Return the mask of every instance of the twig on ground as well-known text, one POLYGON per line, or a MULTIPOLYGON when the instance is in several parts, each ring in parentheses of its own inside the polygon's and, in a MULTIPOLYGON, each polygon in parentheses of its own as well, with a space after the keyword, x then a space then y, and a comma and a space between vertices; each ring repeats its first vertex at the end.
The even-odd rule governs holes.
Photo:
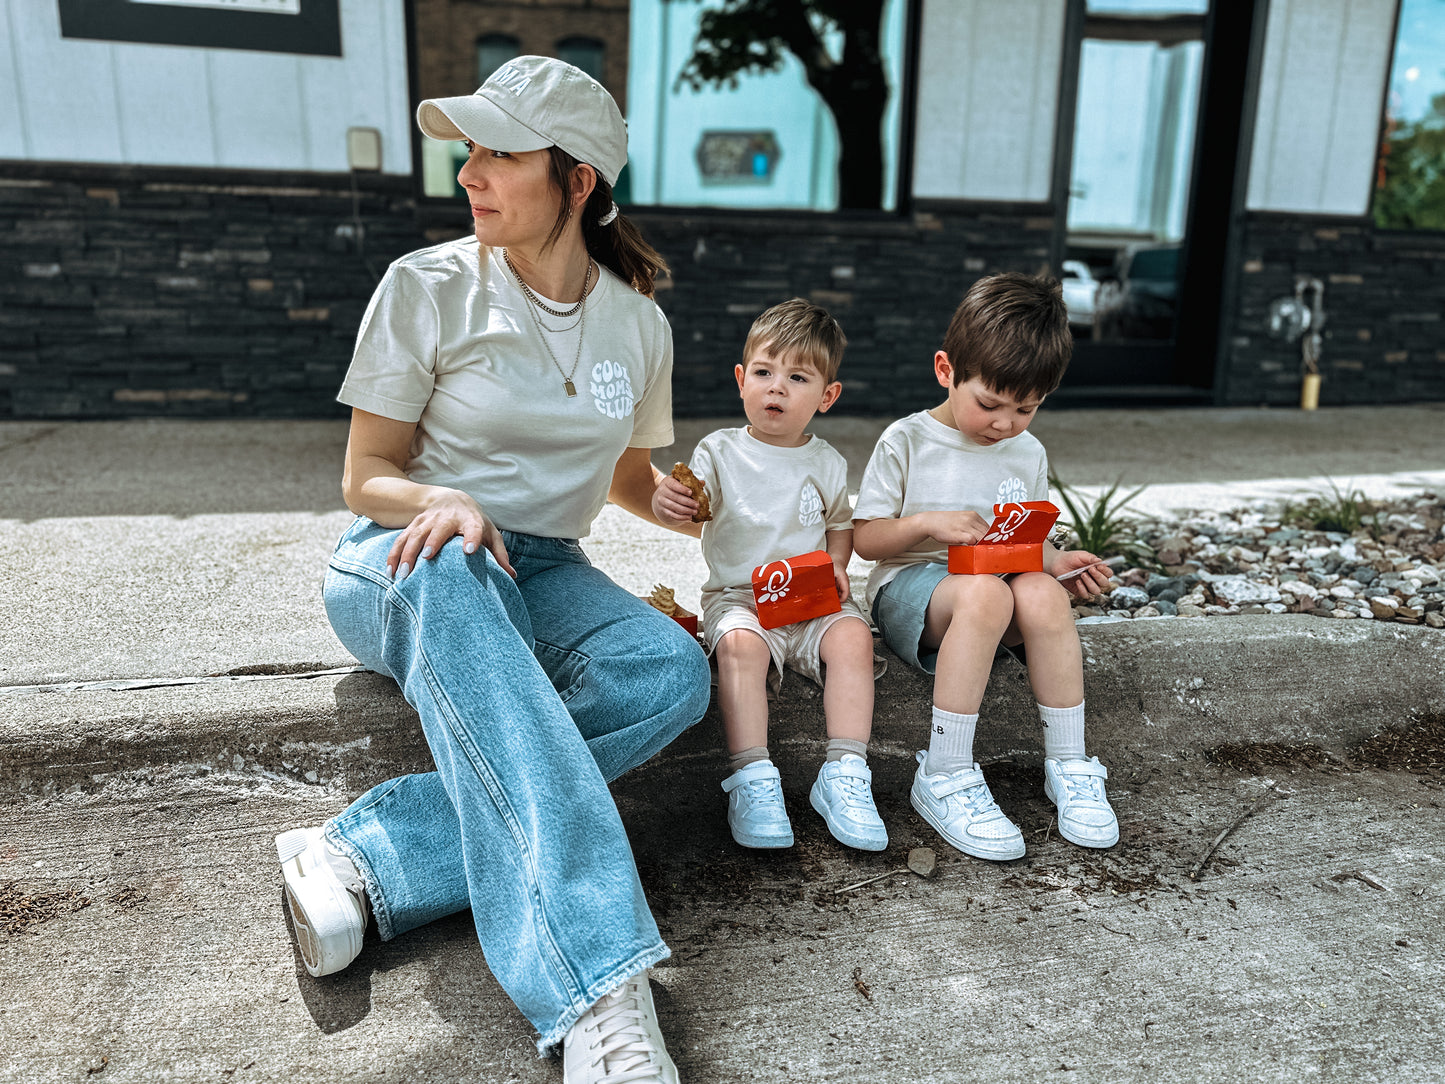
POLYGON ((899 873, 909 872, 907 869, 895 869, 883 873, 851 885, 834 890, 835 895, 849 892, 884 879, 899 873))
POLYGON ((1256 802, 1217 835, 1188 873, 1190 881, 1199 881, 1204 866, 1226 837, 1230 834, 1241 824, 1275 798, 1284 796, 1271 781, 1269 788, 1256 802))
POLYGON ((853 973, 853 981, 855 989, 864 999, 870 1001, 872 1000, 871 989, 869 985, 861 979, 861 967, 857 967, 853 973))

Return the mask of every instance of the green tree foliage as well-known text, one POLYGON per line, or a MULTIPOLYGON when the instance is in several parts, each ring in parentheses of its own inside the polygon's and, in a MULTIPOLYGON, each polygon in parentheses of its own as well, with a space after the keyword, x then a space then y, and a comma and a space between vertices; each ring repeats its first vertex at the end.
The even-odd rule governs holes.
POLYGON ((881 207, 883 179, 882 122, 889 91, 881 55, 881 28, 884 0, 723 0, 722 6, 702 12, 693 51, 680 73, 679 82, 698 90, 705 86, 736 86, 740 74, 778 71, 786 50, 802 63, 807 79, 832 112, 839 133, 839 201, 842 208, 875 209, 881 207), (835 61, 824 40, 835 33, 842 35, 842 55, 835 61))
POLYGON ((1374 216, 1377 225, 1383 228, 1408 229, 1445 229, 1445 93, 1432 97, 1430 112, 1418 121, 1404 123, 1387 132, 1381 158, 1379 182, 1374 202, 1374 216))

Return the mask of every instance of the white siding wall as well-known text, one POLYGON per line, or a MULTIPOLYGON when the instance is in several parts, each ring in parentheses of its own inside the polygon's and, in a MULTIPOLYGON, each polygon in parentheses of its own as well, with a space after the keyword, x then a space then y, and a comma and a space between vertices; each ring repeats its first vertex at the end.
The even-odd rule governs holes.
POLYGON ((1249 209, 1307 213, 1362 214, 1367 212, 1377 153, 1383 97, 1391 56, 1396 0, 1271 0, 1247 196, 1249 209))
POLYGON ((925 0, 923 7, 913 191, 918 198, 1043 201, 1049 198, 1066 2, 1062 0, 925 0))
POLYGON ((384 172, 411 173, 405 30, 401 0, 341 0, 342 58, 61 38, 57 4, 32 0, 0 0, 0 131, 0 158, 313 171, 347 171, 346 130, 353 125, 381 130, 384 172))

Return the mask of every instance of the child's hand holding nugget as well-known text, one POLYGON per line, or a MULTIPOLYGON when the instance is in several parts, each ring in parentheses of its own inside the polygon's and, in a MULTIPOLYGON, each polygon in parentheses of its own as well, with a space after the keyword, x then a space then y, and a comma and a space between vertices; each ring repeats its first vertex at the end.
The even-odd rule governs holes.
POLYGON ((676 463, 670 476, 661 477, 653 495, 652 510, 661 522, 674 525, 690 522, 702 523, 711 520, 710 505, 704 483, 693 474, 685 463, 676 463))

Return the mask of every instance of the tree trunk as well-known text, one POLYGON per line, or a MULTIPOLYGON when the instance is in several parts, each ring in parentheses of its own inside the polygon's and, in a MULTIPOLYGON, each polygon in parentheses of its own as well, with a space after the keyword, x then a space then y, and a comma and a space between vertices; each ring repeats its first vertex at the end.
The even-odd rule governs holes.
POLYGON ((841 64, 818 66, 818 56, 803 58, 808 80, 824 100, 833 114, 839 137, 838 189, 840 209, 878 210, 882 205, 883 183, 882 123, 890 91, 881 58, 881 25, 884 0, 858 0, 851 23, 844 27, 845 39, 841 64))

